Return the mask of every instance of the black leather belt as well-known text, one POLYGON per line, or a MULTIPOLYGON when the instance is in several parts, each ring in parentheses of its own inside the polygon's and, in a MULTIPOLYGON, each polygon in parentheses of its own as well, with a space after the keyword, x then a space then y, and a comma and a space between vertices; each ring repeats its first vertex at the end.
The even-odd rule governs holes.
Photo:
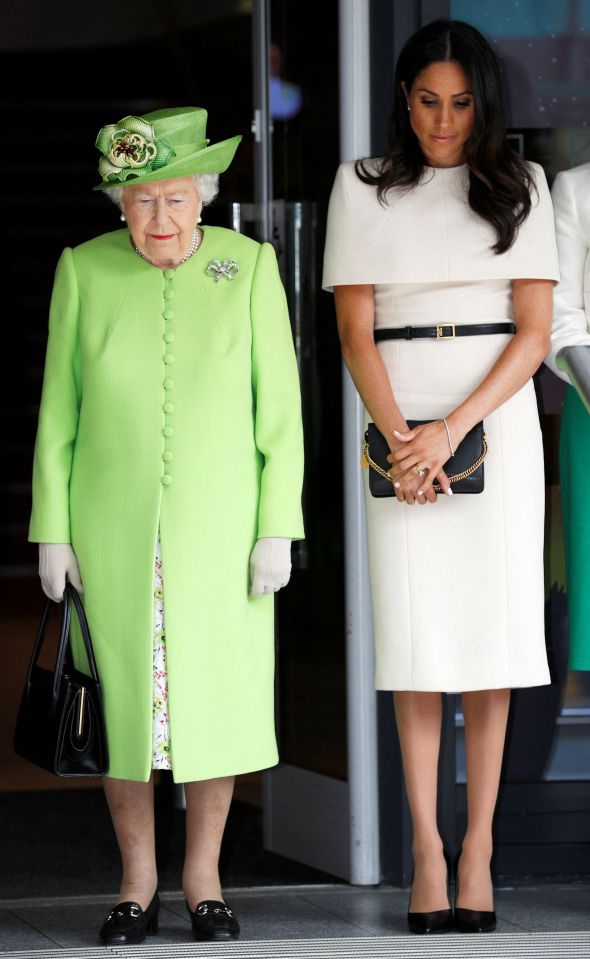
POLYGON ((410 340, 418 338, 428 338, 438 340, 451 340, 457 337, 500 334, 513 334, 517 331, 515 324, 510 322, 499 322, 501 323, 478 324, 468 324, 456 325, 452 323, 443 323, 433 327, 410 326, 395 328, 385 328, 374 330, 374 336, 375 342, 394 339, 401 339, 410 340))

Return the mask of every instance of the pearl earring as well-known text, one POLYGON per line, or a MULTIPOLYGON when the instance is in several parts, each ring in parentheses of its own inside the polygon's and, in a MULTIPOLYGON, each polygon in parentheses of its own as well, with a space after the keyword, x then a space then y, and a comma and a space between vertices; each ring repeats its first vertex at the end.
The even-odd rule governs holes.
POLYGON ((121 212, 120 217, 120 221, 122 222, 126 222, 126 217, 123 212, 122 214, 121 212))
POLYGON ((410 105, 411 104, 407 103, 407 110, 410 111, 410 105))
POLYGON ((200 215, 197 222, 200 223, 202 222, 202 218, 200 215))

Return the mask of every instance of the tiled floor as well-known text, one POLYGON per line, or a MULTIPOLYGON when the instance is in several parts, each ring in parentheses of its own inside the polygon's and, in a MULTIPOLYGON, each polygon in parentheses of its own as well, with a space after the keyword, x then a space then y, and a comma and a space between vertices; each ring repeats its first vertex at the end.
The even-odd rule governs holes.
MULTIPOLYGON (((290 887, 227 891, 227 897, 238 915, 242 925, 242 940, 273 940, 351 938, 405 935, 407 931, 405 920, 408 893, 387 888, 370 889, 342 886, 290 887)), ((18 900, 0 902, 0 953, 19 950, 43 950, 48 953, 65 948, 94 947, 97 943, 97 931, 111 904, 111 898, 99 896, 89 899, 85 898, 18 900)), ((499 918, 498 933, 590 931, 590 885, 556 885, 497 890, 496 907, 499 918)), ((162 945, 187 943, 191 941, 189 921, 182 896, 167 892, 162 897, 162 910, 160 916, 160 934, 151 941, 162 945)))

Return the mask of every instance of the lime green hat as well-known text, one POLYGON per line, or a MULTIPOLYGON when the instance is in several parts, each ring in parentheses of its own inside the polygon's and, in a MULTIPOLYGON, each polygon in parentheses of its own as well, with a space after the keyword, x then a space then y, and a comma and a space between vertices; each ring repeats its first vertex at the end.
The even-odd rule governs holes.
POLYGON ((97 137, 96 146, 102 154, 99 163, 99 173, 104 181, 93 190, 103 190, 122 185, 141 184, 198 173, 222 173, 227 169, 242 138, 238 135, 211 145, 206 136, 207 110, 196 107, 183 107, 158 110, 147 114, 143 117, 128 116, 116 123, 103 127, 97 137))

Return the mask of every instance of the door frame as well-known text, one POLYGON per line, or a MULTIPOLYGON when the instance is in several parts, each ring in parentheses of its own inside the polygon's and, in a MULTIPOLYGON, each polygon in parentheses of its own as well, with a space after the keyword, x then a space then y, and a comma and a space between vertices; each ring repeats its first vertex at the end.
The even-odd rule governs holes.
MULTIPOLYGON (((362 482, 358 462, 359 439, 362 427, 362 404, 346 370, 343 387, 345 588, 346 617, 348 777, 346 782, 286 764, 264 774, 263 820, 265 848, 362 885, 380 882, 378 758, 377 753, 377 699, 374 687, 374 659, 362 482)), ((339 0, 340 157, 342 162, 371 153, 370 104, 370 0, 339 0)), ((267 240, 272 236, 272 133, 268 91, 270 27, 270 0, 255 0, 253 39, 254 72, 255 200, 261 204, 260 239, 267 240)))

